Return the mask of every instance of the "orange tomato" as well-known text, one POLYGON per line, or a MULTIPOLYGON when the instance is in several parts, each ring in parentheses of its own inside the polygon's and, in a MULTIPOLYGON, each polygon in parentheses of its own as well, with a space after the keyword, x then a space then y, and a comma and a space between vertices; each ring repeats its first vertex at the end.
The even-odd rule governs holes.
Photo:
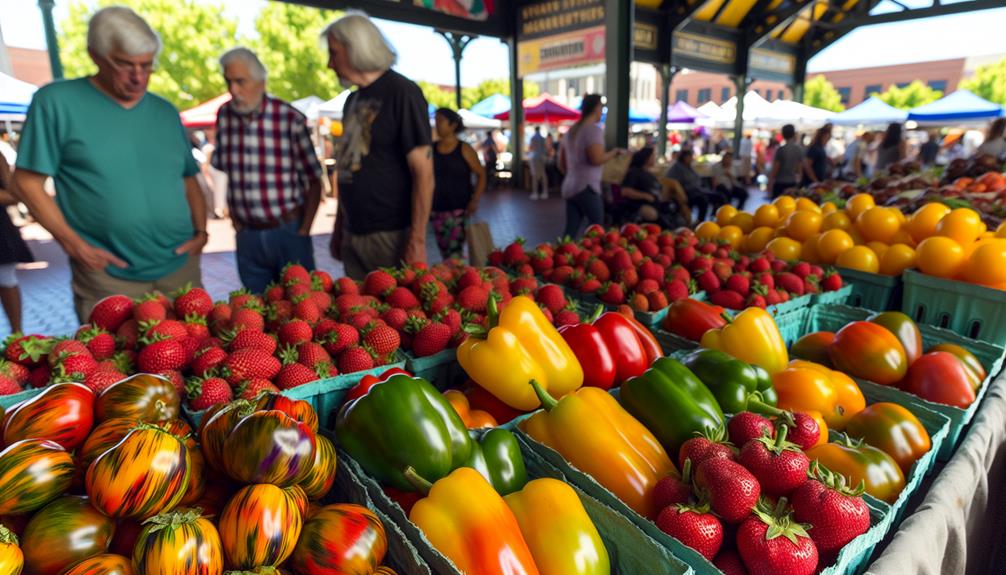
POLYGON ((901 223, 896 214, 899 210, 883 207, 873 207, 865 210, 856 218, 856 225, 860 232, 867 241, 889 242, 899 230, 901 223))
POLYGON ((906 269, 914 268, 916 264, 916 251, 911 247, 902 243, 896 243, 889 248, 881 257, 879 271, 881 274, 893 276, 899 275, 906 269))
POLYGON ((728 243, 732 249, 736 249, 740 247, 741 242, 744 236, 744 232, 738 227, 734 225, 727 225, 723 227, 717 235, 717 239, 728 242, 728 243))
POLYGON ((765 204, 757 208, 754 215, 754 223, 756 227, 760 227, 764 226, 769 227, 774 227, 779 223, 780 216, 778 208, 772 204, 765 204))
POLYGON ((751 232, 755 227, 754 216, 747 212, 737 212, 731 219, 729 223, 740 228, 745 234, 751 232))
POLYGON ((948 237, 940 236, 933 236, 921 241, 916 249, 918 268, 924 273, 939 277, 950 278, 956 275, 964 262, 964 248, 954 240, 948 237))
POLYGON ((802 197, 796 200, 795 206, 797 211, 810 211, 818 213, 821 213, 821 208, 814 202, 808 198, 802 197))
POLYGON ((848 230, 852 227, 852 222, 847 213, 843 211, 833 211, 825 216, 822 223, 822 230, 828 231, 833 229, 848 230))
POLYGON ((788 236, 798 241, 803 242, 820 231, 823 220, 823 216, 819 213, 805 210, 798 210, 789 215, 786 221, 786 231, 788 236))
POLYGON ((802 248, 802 244, 793 239, 785 237, 777 237, 768 242, 766 248, 770 251, 777 257, 784 260, 795 260, 800 259, 802 248))
POLYGON ((710 240, 715 239, 722 228, 715 222, 709 221, 705 221, 696 226, 695 233, 699 239, 710 240))
POLYGON ((995 237, 1000 238, 1006 238, 1006 221, 1005 221, 999 225, 995 232, 995 237))
POLYGON ((957 208, 944 216, 936 226, 936 235, 950 237, 962 246, 973 243, 983 231, 981 219, 978 213, 968 208, 957 208))
POLYGON ((800 259, 809 263, 815 264, 820 263, 817 246, 819 234, 815 234, 806 240, 802 245, 800 259))
POLYGON ((743 244, 744 251, 750 253, 761 252, 772 238, 774 230, 772 228, 763 226, 756 228, 744 239, 743 244))
POLYGON ((846 250, 837 257, 836 264, 839 266, 870 273, 877 273, 879 270, 879 261, 877 255, 873 250, 866 246, 859 245, 846 250))
POLYGON ((995 286, 1006 282, 1006 239, 996 239, 982 245, 975 249, 964 266, 964 276, 967 281, 990 286, 995 286))
POLYGON ((899 243, 908 245, 913 247, 917 245, 917 242, 912 237, 906 226, 908 224, 904 224, 889 242, 891 245, 899 243))
POLYGON ((796 210, 796 202, 792 196, 784 195, 777 198, 772 203, 778 210, 780 219, 784 219, 796 210))
POLYGON ((837 211, 838 209, 834 203, 829 201, 821 205, 821 212, 823 215, 827 215, 837 211))
POLYGON ((840 254, 854 246, 854 240, 847 232, 842 229, 835 228, 824 232, 819 237, 817 243, 817 252, 820 262, 824 264, 834 264, 840 254))
POLYGON ((728 225, 730 221, 738 212, 737 208, 730 204, 725 204, 716 211, 716 223, 722 227, 728 225))
POLYGON ((882 242, 876 241, 870 241, 865 244, 877 255, 879 261, 884 255, 889 248, 888 244, 882 242))
POLYGON ((852 196, 846 203, 845 209, 851 219, 854 220, 862 213, 868 209, 875 206, 875 200, 871 195, 864 193, 859 193, 852 196))
POLYGON ((935 234, 937 225, 943 217, 952 211, 949 207, 943 204, 934 202, 926 204, 916 210, 908 219, 906 227, 911 237, 917 243, 935 234))

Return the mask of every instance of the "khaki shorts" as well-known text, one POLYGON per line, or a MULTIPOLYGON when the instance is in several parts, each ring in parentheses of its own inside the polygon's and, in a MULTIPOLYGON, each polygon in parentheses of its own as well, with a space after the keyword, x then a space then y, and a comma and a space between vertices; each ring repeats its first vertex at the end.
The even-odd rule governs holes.
POLYGON ((340 249, 346 275, 352 279, 361 280, 371 271, 383 267, 395 267, 400 265, 408 241, 409 229, 377 232, 361 235, 355 235, 343 230, 340 249))
POLYGON ((71 259, 72 285, 75 309, 80 322, 85 324, 95 303, 107 296, 121 294, 136 300, 148 292, 159 291, 167 295, 189 283, 194 287, 202 287, 200 263, 200 257, 189 256, 181 268, 165 277, 151 281, 131 281, 113 277, 103 270, 93 271, 71 259))

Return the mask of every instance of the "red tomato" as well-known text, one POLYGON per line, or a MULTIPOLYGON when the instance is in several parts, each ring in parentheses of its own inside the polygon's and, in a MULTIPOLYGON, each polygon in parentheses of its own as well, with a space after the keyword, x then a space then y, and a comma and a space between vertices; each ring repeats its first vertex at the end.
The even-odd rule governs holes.
POLYGON ((909 368, 902 384, 903 389, 926 400, 966 409, 975 401, 976 396, 970 380, 971 376, 961 360, 949 352, 938 351, 924 354, 909 368))
POLYGON ((908 366, 905 349, 896 336, 884 327, 874 323, 858 320, 847 325, 836 333, 834 342, 829 346, 829 356, 835 369, 857 377, 885 385, 895 384, 905 376, 908 366))

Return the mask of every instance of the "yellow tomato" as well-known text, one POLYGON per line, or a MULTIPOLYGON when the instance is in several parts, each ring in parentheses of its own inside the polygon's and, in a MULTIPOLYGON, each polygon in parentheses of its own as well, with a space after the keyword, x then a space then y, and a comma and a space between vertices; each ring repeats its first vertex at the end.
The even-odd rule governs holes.
POLYGON ((708 240, 715 239, 721 230, 721 227, 716 222, 708 221, 704 221, 697 226, 695 230, 696 236, 700 239, 708 240))
POLYGON ((944 216, 936 226, 936 234, 954 239, 958 243, 963 246, 974 242, 983 231, 981 219, 977 212, 968 208, 957 208, 944 216))
POLYGON ((907 222, 907 217, 900 209, 896 208, 888 208, 893 211, 899 222, 902 227, 907 222))
POLYGON ((889 247, 886 252, 880 257, 880 262, 879 273, 886 275, 895 276, 900 275, 906 269, 914 268, 916 264, 916 251, 911 247, 903 243, 897 243, 889 247))
POLYGON ((964 266, 964 276, 967 281, 990 286, 997 286, 1006 282, 1006 239, 993 239, 976 248, 967 260, 964 266))
POLYGON ((831 230, 833 229, 848 230, 852 227, 852 222, 848 215, 843 211, 834 211, 825 215, 825 216, 822 222, 822 230, 831 230))
POLYGON ((873 250, 866 246, 859 245, 851 248, 845 251, 838 256, 836 263, 839 266, 870 273, 877 273, 879 270, 879 261, 877 255, 873 250))
POLYGON ((800 259, 809 263, 816 264, 821 263, 819 258, 817 245, 820 234, 815 234, 806 240, 802 245, 800 259))
POLYGON ((838 209, 834 203, 829 201, 821 205, 821 214, 827 215, 837 211, 838 209))
POLYGON ((873 207, 865 210, 856 218, 856 226, 864 238, 869 241, 889 242, 898 231, 901 225, 896 213, 896 209, 881 207, 873 207))
POLYGON ((808 198, 802 197, 796 200, 795 206, 797 211, 803 210, 804 211, 810 211, 818 213, 821 213, 821 208, 814 202, 808 198))
POLYGON ((876 241, 870 241, 865 244, 877 255, 879 261, 887 251, 889 247, 889 245, 885 243, 876 241))
POLYGON ((870 195, 865 193, 858 193, 851 197, 846 204, 845 209, 851 219, 854 220, 864 211, 875 206, 874 198, 870 195))
POLYGON ((853 238, 845 231, 841 229, 831 229, 821 234, 817 242, 817 253, 821 263, 826 264, 834 264, 840 254, 851 248, 855 245, 853 238))
POLYGON ((823 217, 820 213, 810 211, 800 210, 790 214, 786 221, 786 231, 788 236, 800 242, 806 241, 810 237, 820 231, 823 217))
POLYGON ((757 208, 754 215, 754 223, 756 227, 775 227, 779 221, 779 211, 775 205, 769 204, 765 204, 757 208))
POLYGON ((783 219, 787 217, 796 210, 796 203, 793 197, 786 195, 784 195, 777 198, 772 203, 778 210, 780 219, 783 219))
POLYGON ((913 240, 917 243, 935 234, 937 225, 944 216, 950 213, 951 209, 947 206, 941 203, 927 203, 916 210, 907 221, 906 228, 913 240))
POLYGON ((752 253, 759 252, 765 249, 766 245, 773 237, 774 230, 769 227, 762 226, 754 229, 744 240, 743 245, 745 252, 752 253))
POLYGON ((802 244, 793 239, 785 237, 777 237, 768 242, 766 248, 774 254, 778 258, 785 260, 796 260, 801 258, 802 244))
POLYGON ((744 235, 743 231, 739 227, 732 225, 725 225, 716 236, 718 240, 726 241, 730 245, 731 249, 735 249, 739 248, 744 235))
POLYGON ((899 230, 890 241, 891 245, 899 243, 905 244, 914 248, 918 243, 913 238, 907 228, 907 224, 903 224, 899 230))
POLYGON ((995 236, 999 238, 1006 238, 1006 221, 1005 221, 999 225, 995 232, 995 236))
POLYGON ((964 262, 964 248, 954 240, 948 237, 940 236, 933 236, 921 241, 916 249, 918 268, 924 273, 945 278, 950 278, 956 275, 964 262))
POLYGON ((751 232, 755 228, 754 217, 749 212, 737 212, 731 219, 730 224, 738 227, 746 234, 751 232))
POLYGON ((739 210, 731 204, 725 204, 716 211, 716 223, 722 227, 729 224, 731 219, 739 210))

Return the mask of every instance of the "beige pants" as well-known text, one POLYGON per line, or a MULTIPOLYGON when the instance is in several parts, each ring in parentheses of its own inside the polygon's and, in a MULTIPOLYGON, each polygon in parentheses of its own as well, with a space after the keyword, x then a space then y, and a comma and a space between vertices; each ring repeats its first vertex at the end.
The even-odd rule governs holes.
POLYGON ((346 276, 361 281, 369 272, 382 267, 394 267, 399 265, 405 252, 409 234, 408 228, 401 230, 376 232, 363 235, 355 235, 344 230, 340 248, 346 276))
POLYGON ((151 281, 131 281, 113 277, 103 270, 97 271, 91 270, 71 259, 72 285, 75 310, 81 323, 85 323, 95 303, 108 296, 120 294, 136 299, 149 292, 159 291, 167 295, 187 284, 202 288, 200 262, 200 257, 189 257, 181 268, 165 277, 151 281))

